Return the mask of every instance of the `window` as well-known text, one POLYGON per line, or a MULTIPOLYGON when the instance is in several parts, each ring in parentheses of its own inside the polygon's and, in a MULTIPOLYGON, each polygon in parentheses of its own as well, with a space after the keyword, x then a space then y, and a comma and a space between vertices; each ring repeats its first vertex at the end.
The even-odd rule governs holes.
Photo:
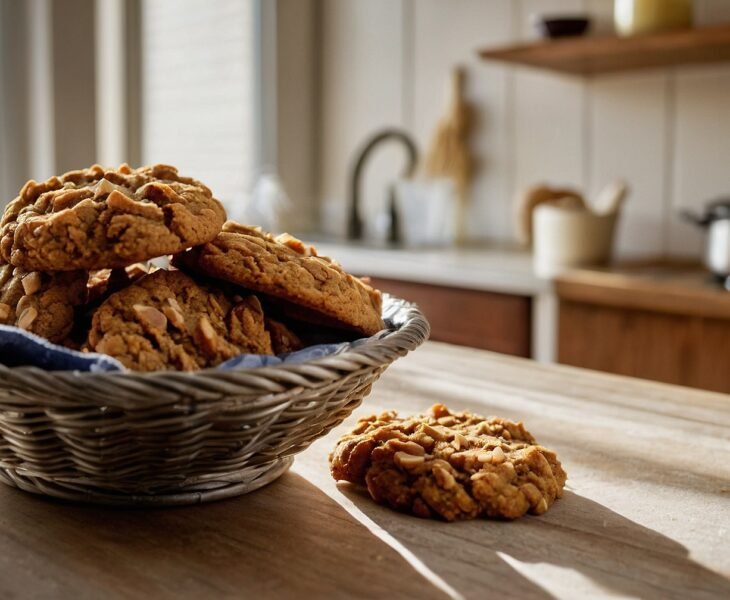
POLYGON ((27 179, 44 180, 52 175, 98 163, 113 166, 125 161, 134 166, 156 162, 173 163, 184 173, 204 181, 223 202, 232 218, 244 219, 243 206, 261 171, 276 174, 297 199, 292 209, 291 228, 300 232, 314 216, 315 174, 316 14, 314 0, 37 0, 28 1, 0 0, 0 205, 12 199, 27 179))
POLYGON ((176 165, 183 174, 190 174, 205 182, 228 207, 241 203, 241 198, 251 187, 258 168, 257 132, 256 63, 257 59, 256 8, 254 0, 143 0, 141 10, 141 163, 146 164, 160 162, 176 165))

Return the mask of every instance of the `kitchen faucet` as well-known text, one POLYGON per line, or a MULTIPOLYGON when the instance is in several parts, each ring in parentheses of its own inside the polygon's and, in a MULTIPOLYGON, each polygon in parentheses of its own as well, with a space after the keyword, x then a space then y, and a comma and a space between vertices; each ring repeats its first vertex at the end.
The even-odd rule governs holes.
MULTIPOLYGON (((412 139, 405 131, 393 128, 387 128, 375 134, 367 140, 358 154, 351 173, 350 181, 351 185, 350 206, 347 234, 347 240, 360 240, 363 236, 363 221, 359 213, 360 205, 360 181, 365 164, 372 151, 382 142, 397 140, 403 143, 408 153, 408 163, 404 173, 404 177, 410 177, 414 174, 418 159, 418 151, 412 139)), ((398 223, 393 184, 389 188, 389 204, 390 220, 388 241, 393 242, 399 241, 398 223)))

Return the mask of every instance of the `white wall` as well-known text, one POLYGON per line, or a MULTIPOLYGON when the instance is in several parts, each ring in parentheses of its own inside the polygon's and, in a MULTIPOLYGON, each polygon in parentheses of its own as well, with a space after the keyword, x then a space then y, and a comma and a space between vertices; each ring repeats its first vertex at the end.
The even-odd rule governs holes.
POLYGON ((292 201, 292 213, 287 215, 286 226, 293 231, 302 231, 312 227, 316 203, 316 176, 318 155, 313 150, 317 145, 317 101, 318 61, 316 41, 319 17, 318 5, 312 0, 277 0, 277 45, 276 49, 277 77, 277 126, 276 137, 277 169, 286 191, 292 201))
POLYGON ((16 24, 26 22, 29 10, 29 4, 15 2, 11 0, 0 0, 0 56, 14 56, 14 61, 0 60, 0 205, 4 205, 14 198, 25 181, 25 176, 29 168, 29 159, 30 151, 28 139, 29 124, 28 105, 28 72, 25 66, 29 58, 29 49, 24 39, 26 30, 16 24))
MULTIPOLYGON (((701 249, 701 234, 675 217, 679 207, 699 207, 707 200, 730 191, 730 65, 662 69, 584 79, 480 61, 476 49, 535 37, 528 18, 532 13, 565 10, 589 11, 596 15, 602 32, 610 28, 611 0, 322 0, 321 51, 319 195, 323 225, 328 231, 342 231, 348 195, 348 170, 355 150, 367 135, 382 126, 398 125, 411 131, 423 151, 438 117, 444 109, 444 92, 450 68, 458 62, 468 68, 467 95, 478 111, 478 128, 472 144, 481 164, 474 185, 469 225, 472 238, 511 240, 515 193, 538 181, 572 185, 594 194, 611 179, 625 177, 633 188, 619 232, 620 255, 696 255, 701 249)), ((370 221, 384 198, 384 185, 402 169, 399 149, 392 148, 375 157, 366 177, 365 204, 370 221)), ((696 20, 699 25, 730 21, 730 2, 723 0, 696 0, 696 20)))
POLYGON ((143 92, 142 163, 162 161, 177 165, 182 173, 194 176, 205 182, 224 203, 232 217, 236 217, 261 168, 268 169, 274 161, 286 191, 292 199, 292 214, 288 216, 287 226, 294 230, 307 229, 313 212, 314 132, 314 83, 316 76, 314 33, 316 13, 312 0, 278 0, 277 4, 264 4, 265 9, 275 8, 272 17, 273 37, 262 42, 269 45, 263 52, 262 78, 274 77, 275 97, 266 98, 261 117, 255 114, 261 84, 266 93, 271 82, 259 82, 256 66, 258 36, 268 36, 271 32, 256 32, 256 2, 236 0, 144 0, 142 4, 143 92))
POLYGON ((0 0, 0 207, 11 201, 28 178, 43 180, 58 172, 87 165, 93 161, 95 148, 94 115, 93 38, 87 33, 93 29, 93 0, 70 0, 62 4, 48 0, 30 0, 23 2, 0 0))

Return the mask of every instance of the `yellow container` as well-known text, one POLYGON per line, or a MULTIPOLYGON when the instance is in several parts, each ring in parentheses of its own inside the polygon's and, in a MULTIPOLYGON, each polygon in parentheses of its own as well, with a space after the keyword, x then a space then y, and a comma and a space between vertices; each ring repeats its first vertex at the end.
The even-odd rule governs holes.
POLYGON ((629 36, 666 30, 688 28, 692 26, 693 9, 692 0, 614 0, 614 20, 616 31, 620 36, 629 36))

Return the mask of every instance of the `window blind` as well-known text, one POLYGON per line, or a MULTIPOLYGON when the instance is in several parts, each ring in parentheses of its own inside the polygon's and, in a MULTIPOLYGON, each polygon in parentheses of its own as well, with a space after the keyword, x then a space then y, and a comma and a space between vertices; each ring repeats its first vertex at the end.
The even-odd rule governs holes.
POLYGON ((142 61, 142 159, 145 164, 160 162, 176 165, 182 174, 192 176, 205 182, 228 208, 240 203, 252 184, 257 164, 255 83, 257 68, 255 0, 143 0, 141 25, 142 61))

